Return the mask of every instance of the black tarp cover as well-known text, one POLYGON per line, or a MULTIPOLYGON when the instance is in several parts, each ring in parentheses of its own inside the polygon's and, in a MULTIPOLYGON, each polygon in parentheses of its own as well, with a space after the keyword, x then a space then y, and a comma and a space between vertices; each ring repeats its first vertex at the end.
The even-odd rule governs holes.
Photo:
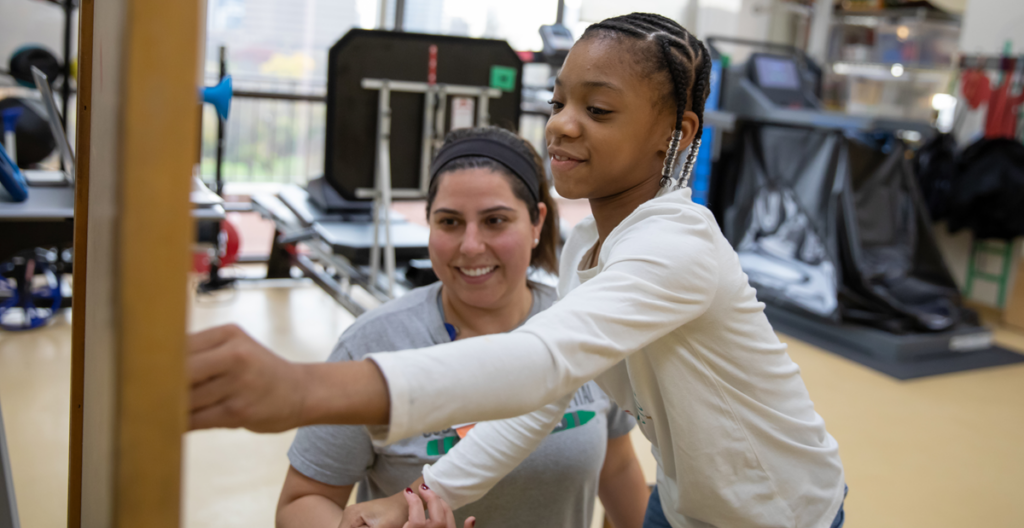
POLYGON ((957 324, 968 312, 961 309, 958 291, 933 238, 928 217, 903 143, 892 140, 880 146, 836 132, 764 125, 746 127, 741 131, 737 180, 732 199, 725 211, 716 211, 722 218, 723 230, 736 249, 759 299, 835 321, 854 321, 896 332, 945 330, 957 324))

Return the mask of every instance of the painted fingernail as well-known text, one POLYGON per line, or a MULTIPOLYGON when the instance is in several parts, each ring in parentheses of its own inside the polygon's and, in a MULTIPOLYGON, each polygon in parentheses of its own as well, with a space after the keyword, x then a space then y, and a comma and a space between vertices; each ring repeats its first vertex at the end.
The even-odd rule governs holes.
POLYGON ((428 491, 429 489, 429 487, 424 483, 425 484, 421 484, 421 489, 424 490, 428 491))
POLYGON ((475 518, 470 521, 471 523, 470 525, 471 527, 475 527, 476 519, 475 521, 475 518))
POLYGON ((413 494, 414 493, 412 489, 408 487, 405 490, 405 492, 409 494, 413 494))

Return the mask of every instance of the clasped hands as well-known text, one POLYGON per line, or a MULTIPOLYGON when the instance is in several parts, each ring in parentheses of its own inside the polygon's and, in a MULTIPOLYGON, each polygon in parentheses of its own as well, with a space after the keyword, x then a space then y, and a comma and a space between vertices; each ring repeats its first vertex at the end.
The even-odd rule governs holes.
MULTIPOLYGON (((390 497, 351 505, 345 508, 342 521, 337 528, 456 528, 454 516, 448 504, 422 483, 417 486, 415 491, 411 488, 390 497), (429 517, 425 516, 425 510, 429 517)), ((473 528, 475 524, 475 517, 466 518, 463 528, 473 528)))

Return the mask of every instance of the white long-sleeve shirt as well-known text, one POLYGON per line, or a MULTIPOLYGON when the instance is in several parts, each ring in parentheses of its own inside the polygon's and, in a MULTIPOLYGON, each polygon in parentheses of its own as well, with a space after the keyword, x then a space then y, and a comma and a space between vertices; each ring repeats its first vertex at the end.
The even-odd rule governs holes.
POLYGON ((731 246, 722 235, 710 211, 691 202, 689 190, 664 193, 640 206, 607 236, 593 268, 579 271, 578 265, 599 237, 592 217, 576 226, 563 252, 558 303, 513 332, 462 340, 409 354, 371 355, 387 380, 391 403, 390 426, 370 429, 379 440, 388 442, 459 423, 501 420, 477 426, 459 446, 426 473, 429 483, 457 505, 478 496, 526 456, 565 403, 561 399, 592 378, 621 408, 634 415, 653 447, 658 466, 658 486, 666 516, 674 528, 718 527, 829 527, 843 501, 845 481, 836 443, 815 410, 796 367, 773 332, 731 246))

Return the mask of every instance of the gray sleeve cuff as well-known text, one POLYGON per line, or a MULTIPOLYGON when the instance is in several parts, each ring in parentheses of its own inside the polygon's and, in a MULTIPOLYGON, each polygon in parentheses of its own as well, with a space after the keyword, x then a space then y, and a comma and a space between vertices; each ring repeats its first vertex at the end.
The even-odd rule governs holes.
POLYGON ((613 401, 607 415, 608 427, 608 438, 617 438, 629 433, 636 425, 635 419, 631 416, 627 414, 616 404, 613 401))
POLYGON ((288 450, 288 456, 291 466, 307 477, 322 483, 333 486, 340 486, 355 485, 363 479, 364 474, 341 474, 333 472, 319 466, 302 455, 293 447, 288 450))
POLYGON ((364 429, 358 426, 320 425, 300 428, 288 452, 288 457, 292 467, 304 475, 325 484, 336 486, 352 485, 362 480, 374 463, 376 456, 371 442, 364 429))

